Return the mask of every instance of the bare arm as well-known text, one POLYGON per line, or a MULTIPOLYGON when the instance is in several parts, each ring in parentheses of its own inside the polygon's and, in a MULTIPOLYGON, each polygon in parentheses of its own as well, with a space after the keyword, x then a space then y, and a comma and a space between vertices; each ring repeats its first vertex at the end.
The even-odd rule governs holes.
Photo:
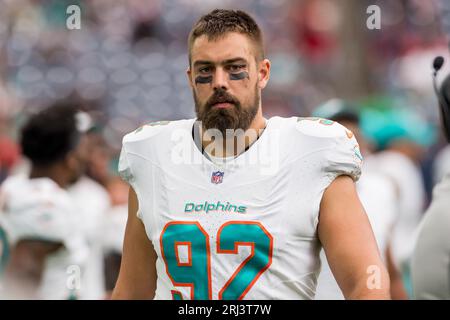
POLYGON ((11 290, 23 290, 18 294, 25 294, 29 295, 29 298, 38 298, 36 294, 42 279, 47 256, 55 252, 64 246, 62 243, 44 241, 40 240, 21 240, 15 245, 11 253, 11 256, 5 271, 5 281, 7 282, 7 286, 11 288, 11 290))
POLYGON ((152 244, 146 234, 144 226, 141 220, 137 217, 138 205, 138 200, 135 192, 130 186, 129 197, 129 210, 124 242, 122 260, 118 279, 112 295, 112 299, 153 299, 155 294, 156 286, 156 260, 157 256, 152 244))
POLYGON ((368 219, 356 193, 355 184, 349 176, 340 176, 333 181, 324 193, 321 203, 318 230, 320 240, 324 248, 329 264, 334 276, 346 299, 389 299, 389 276, 380 257, 376 242, 368 219))

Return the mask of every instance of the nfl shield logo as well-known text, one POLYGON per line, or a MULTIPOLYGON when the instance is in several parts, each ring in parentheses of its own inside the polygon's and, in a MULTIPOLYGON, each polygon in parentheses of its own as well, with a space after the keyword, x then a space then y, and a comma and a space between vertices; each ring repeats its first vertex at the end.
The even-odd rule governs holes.
POLYGON ((211 178, 211 182, 215 184, 219 184, 222 183, 224 174, 224 172, 216 171, 217 172, 213 172, 211 178))

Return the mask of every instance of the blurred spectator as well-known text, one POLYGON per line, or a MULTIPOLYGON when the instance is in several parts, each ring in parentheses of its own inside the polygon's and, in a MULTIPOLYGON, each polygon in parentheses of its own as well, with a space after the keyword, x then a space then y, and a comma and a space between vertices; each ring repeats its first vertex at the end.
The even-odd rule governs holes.
POLYGON ((4 136, 0 136, 0 185, 10 173, 11 170, 18 161, 20 155, 18 146, 9 138, 4 136))
POLYGON ((13 111, 15 111, 16 105, 11 96, 4 88, 2 83, 0 80, 0 186, 3 181, 11 172, 14 167, 18 162, 20 157, 20 153, 19 148, 15 142, 10 138, 11 119, 13 115, 13 111))

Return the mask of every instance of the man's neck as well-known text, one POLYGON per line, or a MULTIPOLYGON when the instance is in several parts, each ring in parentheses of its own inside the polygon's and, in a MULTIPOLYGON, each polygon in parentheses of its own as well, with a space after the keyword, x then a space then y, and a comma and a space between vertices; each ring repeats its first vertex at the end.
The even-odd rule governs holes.
POLYGON ((232 135, 223 139, 211 139, 211 137, 206 134, 201 134, 203 150, 210 155, 217 157, 233 157, 237 156, 245 151, 259 138, 266 126, 266 119, 262 117, 261 108, 253 120, 250 126, 244 133, 246 134, 232 135))
POLYGON ((33 166, 29 175, 30 179, 37 178, 48 178, 52 180, 62 188, 66 188, 69 184, 69 182, 65 175, 63 170, 56 165, 52 165, 54 166, 33 166))

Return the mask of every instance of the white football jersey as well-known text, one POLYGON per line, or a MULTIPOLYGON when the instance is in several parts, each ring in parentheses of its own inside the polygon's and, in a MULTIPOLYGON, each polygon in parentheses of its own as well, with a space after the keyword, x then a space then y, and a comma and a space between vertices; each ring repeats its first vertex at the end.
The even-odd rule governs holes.
POLYGON ((128 214, 128 207, 125 203, 124 205, 116 205, 110 208, 105 219, 104 223, 102 227, 102 240, 104 247, 104 252, 107 254, 111 253, 122 254, 123 244, 124 237, 128 214))
MULTIPOLYGON (((82 233, 77 228, 80 224, 77 220, 77 211, 72 200, 66 191, 58 186, 53 180, 46 178, 29 179, 26 175, 16 175, 6 179, 1 187, 1 194, 3 205, 1 210, 1 226, 5 233, 11 250, 17 242, 24 239, 35 240, 41 240, 61 243, 65 246, 46 258, 44 270, 38 294, 37 299, 66 299, 78 297, 81 289, 80 279, 88 252, 82 233)), ((19 299, 23 298, 20 293, 14 292, 15 296, 8 296, 2 297, 19 299)), ((27 293, 23 292, 25 298, 27 293)), ((6 290, 4 294, 9 294, 6 290)))
POLYGON ((104 235, 102 231, 108 218, 107 213, 111 206, 109 195, 105 188, 95 181, 88 177, 83 176, 73 185, 67 191, 79 209, 77 213, 80 219, 78 219, 80 224, 79 229, 83 231, 89 248, 89 256, 86 262, 81 284, 83 287, 83 295, 79 298, 92 300, 103 299, 105 295, 104 260, 104 246, 103 239, 104 235))
POLYGON ((324 190, 338 175, 349 175, 356 181, 360 176, 361 157, 358 145, 352 133, 336 122, 317 118, 289 118, 273 117, 267 121, 266 128, 260 137, 246 152, 221 164, 216 164, 205 157, 197 147, 192 137, 194 119, 149 124, 124 137, 119 167, 120 174, 135 190, 139 203, 138 217, 143 221, 148 237, 152 242, 158 257, 156 264, 158 279, 155 299, 314 299, 317 278, 320 268, 319 254, 321 247, 317 234, 319 207, 324 190))
POLYGON ((395 151, 385 150, 369 158, 366 164, 389 177, 396 186, 397 201, 398 206, 391 237, 389 244, 393 262, 397 269, 406 274, 409 274, 409 270, 410 260, 413 250, 415 231, 419 225, 425 209, 425 191, 423 181, 419 167, 407 156, 395 151))

